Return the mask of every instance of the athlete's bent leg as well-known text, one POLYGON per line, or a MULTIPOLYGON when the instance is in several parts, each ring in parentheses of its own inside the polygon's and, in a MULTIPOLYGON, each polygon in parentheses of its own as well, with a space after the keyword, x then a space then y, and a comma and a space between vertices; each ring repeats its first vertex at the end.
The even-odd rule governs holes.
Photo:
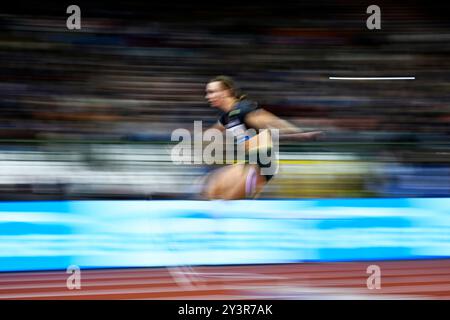
POLYGON ((224 167, 212 173, 207 179, 205 188, 202 194, 205 199, 218 199, 235 200, 239 199, 252 198, 259 194, 262 189, 267 182, 266 178, 260 174, 260 170, 258 166, 254 165, 236 164, 235 165, 224 167))

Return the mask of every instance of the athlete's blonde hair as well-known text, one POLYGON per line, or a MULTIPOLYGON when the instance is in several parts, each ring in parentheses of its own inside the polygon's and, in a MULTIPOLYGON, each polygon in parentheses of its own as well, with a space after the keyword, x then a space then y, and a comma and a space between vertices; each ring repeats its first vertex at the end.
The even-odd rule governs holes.
POLYGON ((242 100, 246 98, 246 95, 242 94, 241 90, 237 87, 234 81, 231 77, 223 75, 220 75, 213 78, 209 81, 209 83, 214 82, 220 82, 223 86, 225 89, 230 90, 231 94, 236 98, 239 100, 242 100))

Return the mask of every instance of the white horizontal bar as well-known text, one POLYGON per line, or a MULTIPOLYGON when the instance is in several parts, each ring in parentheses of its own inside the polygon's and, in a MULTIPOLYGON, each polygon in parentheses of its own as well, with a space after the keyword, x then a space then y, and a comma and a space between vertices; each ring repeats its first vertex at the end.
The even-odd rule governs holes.
POLYGON ((415 77, 329 77, 330 80, 415 80, 415 77))

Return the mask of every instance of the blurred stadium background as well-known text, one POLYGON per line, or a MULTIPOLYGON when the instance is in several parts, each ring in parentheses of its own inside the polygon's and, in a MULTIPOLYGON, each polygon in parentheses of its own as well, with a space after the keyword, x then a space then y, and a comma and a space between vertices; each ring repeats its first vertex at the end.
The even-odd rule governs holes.
MULTIPOLYGON (((76 3, 81 7, 81 30, 66 30, 66 5, 56 1, 18 3, 0 11, 0 195, 1 199, 0 250, 1 271, 64 269, 66 263, 84 262, 90 267, 265 263, 335 260, 443 258, 449 257, 450 135, 450 23, 447 6, 441 4, 425 5, 412 1, 376 2, 381 8, 382 30, 366 29, 368 3, 353 1, 296 1, 271 4, 216 3, 208 5, 166 2, 154 4, 136 1, 76 3), (231 251, 228 261, 212 262, 196 258, 162 263, 151 260, 120 260, 130 247, 111 248, 106 243, 88 254, 93 257, 103 250, 120 250, 109 261, 74 260, 79 243, 61 235, 80 235, 90 238, 94 234, 118 237, 117 243, 125 243, 136 229, 118 230, 127 205, 122 203, 119 216, 108 217, 112 200, 145 200, 147 215, 142 232, 153 237, 155 233, 172 234, 174 230, 155 228, 150 214, 166 212, 161 206, 182 203, 167 214, 173 219, 179 214, 181 224, 187 208, 197 207, 197 202, 184 202, 197 194, 200 178, 212 168, 205 165, 175 165, 170 161, 171 133, 176 128, 191 129, 196 119, 212 125, 217 119, 217 111, 209 107, 204 98, 204 87, 209 78, 221 74, 231 75, 249 96, 269 111, 306 129, 321 129, 328 133, 327 141, 306 143, 283 142, 280 146, 280 172, 266 187, 261 197, 273 211, 266 219, 276 223, 281 199, 293 201, 290 219, 332 221, 332 228, 344 228, 337 238, 349 232, 355 236, 344 244, 345 253, 330 252, 313 256, 303 253, 277 259, 262 255, 258 261, 243 261, 231 251), (328 77, 415 76, 415 81, 334 81, 328 77), (382 229, 371 234, 373 242, 361 244, 357 235, 370 230, 370 225, 354 221, 371 214, 374 226, 382 229), (80 210, 79 203, 72 200, 105 200, 97 203, 100 207, 80 210), (338 206, 341 210, 319 208, 333 199, 351 199, 338 206), (384 228, 392 228, 388 245, 376 242, 386 235, 384 228), (320 216, 304 216, 304 204, 320 216), (99 215, 93 220, 78 219, 77 214, 99 215), (360 205, 359 199, 373 198, 377 202, 360 205), (54 229, 39 224, 44 222, 61 226, 54 229), (346 227, 338 226, 342 219, 350 222, 346 227), (84 221, 83 233, 77 226, 84 221), (99 229, 88 229, 95 222, 99 229), (159 202, 164 199, 180 201, 159 202)), ((248 202, 237 203, 240 218, 233 217, 237 230, 239 219, 253 219, 262 209, 247 212, 248 202)), ((213 207, 201 211, 209 222, 230 213, 213 207)), ((449 272, 439 274, 440 291, 450 296, 449 272)), ((331 238, 322 231, 316 236, 324 240, 313 248, 333 248, 331 238)), ((207 229, 206 244, 234 228, 224 230, 207 229)), ((149 238, 139 239, 133 252, 138 255, 146 250, 149 238)), ((245 245, 246 228, 234 246, 245 245)), ((308 240, 292 233, 291 244, 308 240)), ((266 234, 270 228, 266 225, 257 231, 266 234)), ((130 220, 137 217, 135 211, 127 213, 130 220)), ((289 225, 278 225, 281 234, 289 225)), ((104 240, 95 239, 91 244, 98 245, 104 240)), ((174 237, 171 245, 182 245, 174 237)), ((283 246, 273 239, 273 246, 283 246)))

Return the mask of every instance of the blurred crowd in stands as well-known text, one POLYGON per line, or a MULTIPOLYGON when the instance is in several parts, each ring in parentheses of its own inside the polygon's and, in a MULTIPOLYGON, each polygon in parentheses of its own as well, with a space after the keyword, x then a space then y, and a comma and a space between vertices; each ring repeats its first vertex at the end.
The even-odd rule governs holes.
POLYGON ((450 22, 439 8, 430 9, 405 2, 381 6, 382 30, 366 29, 366 6, 351 2, 324 3, 309 1, 280 4, 229 4, 210 8, 191 4, 157 4, 120 1, 115 6, 104 2, 81 6, 81 30, 66 29, 66 8, 56 2, 27 7, 28 11, 13 11, 0 14, 0 175, 2 199, 110 198, 181 198, 195 195, 200 185, 200 177, 210 169, 206 166, 174 166, 170 160, 171 132, 178 128, 192 129, 194 120, 203 120, 205 127, 217 121, 218 111, 208 106, 204 98, 204 88, 208 79, 220 74, 232 76, 244 92, 266 109, 304 129, 319 129, 327 132, 327 140, 314 143, 281 143, 282 164, 279 175, 269 184, 262 196, 270 198, 335 197, 450 196, 450 22), (388 77, 415 76, 415 80, 387 81, 338 81, 328 77, 388 77))

